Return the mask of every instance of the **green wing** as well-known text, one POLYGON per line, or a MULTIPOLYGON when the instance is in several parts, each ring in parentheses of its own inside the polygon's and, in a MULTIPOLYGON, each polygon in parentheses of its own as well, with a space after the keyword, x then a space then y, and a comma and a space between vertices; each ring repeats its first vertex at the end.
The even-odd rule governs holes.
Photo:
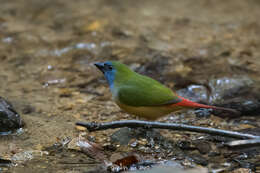
POLYGON ((179 103, 177 102, 181 101, 171 90, 158 82, 148 77, 137 74, 137 76, 132 77, 126 81, 124 81, 124 85, 119 85, 118 89, 117 98, 119 102, 130 106, 157 106, 161 105, 179 103))

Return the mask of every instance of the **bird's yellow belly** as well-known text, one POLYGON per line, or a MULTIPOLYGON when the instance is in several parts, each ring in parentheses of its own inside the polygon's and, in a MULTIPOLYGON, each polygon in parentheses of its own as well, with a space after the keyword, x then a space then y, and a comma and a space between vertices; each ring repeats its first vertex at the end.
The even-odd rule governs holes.
POLYGON ((146 118, 144 119, 154 120, 164 116, 172 112, 177 111, 183 108, 180 106, 140 106, 136 107, 134 106, 130 106, 120 103, 117 102, 118 106, 125 111, 130 114, 132 114, 141 117, 146 118))

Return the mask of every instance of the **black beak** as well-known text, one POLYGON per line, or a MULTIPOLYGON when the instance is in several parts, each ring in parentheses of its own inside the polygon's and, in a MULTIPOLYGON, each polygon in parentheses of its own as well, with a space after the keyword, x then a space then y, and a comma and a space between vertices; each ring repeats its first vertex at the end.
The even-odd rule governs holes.
POLYGON ((95 63, 94 65, 101 71, 104 73, 104 63, 95 63))

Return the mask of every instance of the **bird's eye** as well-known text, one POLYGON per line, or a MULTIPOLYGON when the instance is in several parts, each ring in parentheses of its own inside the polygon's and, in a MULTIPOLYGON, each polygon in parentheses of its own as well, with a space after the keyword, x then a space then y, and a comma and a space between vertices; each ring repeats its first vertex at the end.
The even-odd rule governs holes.
POLYGON ((106 64, 105 63, 106 69, 107 69, 111 71, 112 69, 113 71, 113 69, 112 65, 106 64))
POLYGON ((114 68, 110 65, 108 65, 108 69, 111 70, 114 68))

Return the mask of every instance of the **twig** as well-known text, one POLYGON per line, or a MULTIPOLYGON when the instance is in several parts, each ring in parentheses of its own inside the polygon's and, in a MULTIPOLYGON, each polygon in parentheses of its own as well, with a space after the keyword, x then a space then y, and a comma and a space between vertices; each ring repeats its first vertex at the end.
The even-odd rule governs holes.
POLYGON ((188 131, 208 134, 229 137, 240 139, 260 139, 260 136, 256 136, 254 135, 237 132, 211 128, 195 126, 187 125, 183 124, 171 123, 151 122, 147 121, 131 120, 127 120, 123 121, 115 121, 103 123, 89 122, 91 123, 77 122, 76 125, 85 127, 90 131, 94 131, 110 129, 125 127, 134 128, 141 127, 149 129, 152 128, 168 129, 173 130, 184 131, 188 131))
POLYGON ((247 147, 260 146, 260 139, 250 139, 248 140, 237 140, 226 143, 225 142, 225 146, 234 147, 247 147))

